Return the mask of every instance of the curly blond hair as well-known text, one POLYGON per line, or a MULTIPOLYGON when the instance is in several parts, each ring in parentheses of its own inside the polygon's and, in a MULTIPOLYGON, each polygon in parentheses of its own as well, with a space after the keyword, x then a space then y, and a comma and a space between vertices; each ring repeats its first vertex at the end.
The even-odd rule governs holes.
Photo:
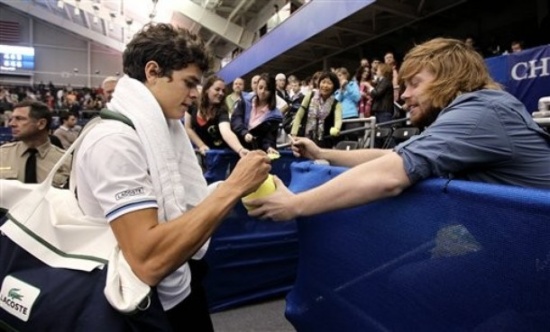
POLYGON ((412 48, 405 57, 399 72, 400 82, 410 81, 418 72, 425 69, 435 75, 435 79, 426 90, 433 107, 440 110, 446 107, 458 96, 463 93, 486 89, 501 90, 501 86, 492 79, 481 55, 471 47, 460 40, 447 38, 435 38, 412 48))

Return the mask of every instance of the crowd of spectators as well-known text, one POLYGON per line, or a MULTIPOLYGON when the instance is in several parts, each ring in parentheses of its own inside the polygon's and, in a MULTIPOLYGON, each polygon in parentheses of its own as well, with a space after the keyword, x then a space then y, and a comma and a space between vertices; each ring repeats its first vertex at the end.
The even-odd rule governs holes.
MULTIPOLYGON (((102 86, 95 88, 74 88, 70 85, 66 86, 55 86, 51 81, 47 84, 41 82, 33 86, 5 85, 0 86, 0 125, 7 127, 10 115, 14 105, 20 102, 27 100, 39 101, 45 103, 54 115, 53 129, 56 129, 61 124, 56 116, 65 110, 76 116, 78 120, 84 120, 89 118, 96 112, 104 108, 108 97, 107 93, 110 87, 106 89, 102 86)), ((109 81, 103 84, 108 84, 113 81, 112 77, 108 77, 109 81)), ((115 83, 117 78, 114 78, 115 83)), ((112 95, 112 88, 110 92, 112 95)))
MULTIPOLYGON (((305 135, 313 139, 322 146, 333 147, 341 140, 356 140, 360 133, 340 135, 340 132, 359 127, 360 123, 342 123, 343 120, 374 116, 378 124, 405 118, 407 111, 401 108, 399 79, 398 75, 399 63, 394 53, 390 51, 379 57, 361 59, 358 67, 353 70, 344 67, 332 68, 327 71, 318 71, 303 79, 282 73, 260 73, 275 76, 276 109, 282 113, 282 126, 287 133, 305 135), (293 123, 297 113, 301 123, 293 123), (322 85, 323 78, 326 84, 322 85)), ((75 88, 68 86, 57 87, 50 81, 47 85, 42 82, 33 86, 0 86, 0 126, 9 127, 9 119, 14 105, 24 100, 41 101, 47 105, 52 113, 51 134, 56 133, 60 137, 63 147, 67 148, 71 140, 85 122, 105 106, 112 96, 118 77, 111 76, 106 78, 99 88, 75 88)), ((219 92, 224 103, 218 108, 228 115, 221 118, 229 120, 234 110, 245 107, 247 103, 258 99, 256 89, 260 77, 259 73, 250 80, 250 91, 245 91, 246 82, 240 77, 232 81, 232 89, 228 89, 222 79, 218 81, 224 88, 219 92)), ((204 110, 192 116, 195 121, 187 126, 191 133, 202 132, 194 141, 197 149, 203 152, 216 147, 204 142, 219 141, 219 137, 207 137, 220 131, 201 130, 200 125, 212 121, 211 116, 204 110)), ((247 135, 250 128, 250 114, 247 114, 238 125, 238 119, 233 119, 231 128, 241 140, 241 144, 223 142, 222 146, 236 146, 238 154, 245 152, 255 144, 257 137, 253 135, 247 135)), ((491 55, 523 51, 523 41, 515 40, 510 43, 510 50, 498 50, 487 53, 491 55)), ((464 41, 480 53, 485 55, 472 36, 468 36, 464 41)), ((268 143, 260 144, 264 150, 277 148, 272 132, 268 143)), ((208 101, 209 97, 203 96, 197 103, 208 101)), ((257 111, 252 103, 250 112, 257 111)), ((202 108, 198 104, 197 111, 202 108)))

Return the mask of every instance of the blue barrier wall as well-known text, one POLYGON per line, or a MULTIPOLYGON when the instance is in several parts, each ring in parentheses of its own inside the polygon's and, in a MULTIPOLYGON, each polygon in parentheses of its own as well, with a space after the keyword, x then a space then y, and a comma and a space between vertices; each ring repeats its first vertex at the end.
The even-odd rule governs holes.
MULTIPOLYGON (((298 331, 548 331, 550 322, 550 191, 459 181, 434 179, 422 182, 410 188, 398 197, 386 199, 362 206, 298 220, 299 262, 296 283, 287 297, 286 316, 298 331)), ((346 169, 305 163, 293 164, 291 190, 302 191, 324 183, 346 169)))
MULTIPOLYGON (((243 205, 239 203, 212 236, 210 246, 205 259, 209 266, 209 272, 205 280, 205 284, 210 308, 212 312, 218 311, 241 305, 246 303, 285 295, 291 289, 296 273, 298 250, 296 222, 277 223, 259 220, 249 217, 243 205)), ((237 162, 239 157, 232 151, 209 150, 206 156, 207 169, 205 175, 209 183, 225 179, 237 162)), ((295 158, 290 151, 280 151, 282 157, 272 162, 272 172, 288 185, 290 181, 290 164, 300 159, 295 158)))
POLYGON ((490 71, 493 78, 504 86, 506 90, 523 102, 530 113, 537 110, 538 100, 544 96, 550 96, 550 45, 546 45, 518 52, 486 59, 486 63, 490 71))

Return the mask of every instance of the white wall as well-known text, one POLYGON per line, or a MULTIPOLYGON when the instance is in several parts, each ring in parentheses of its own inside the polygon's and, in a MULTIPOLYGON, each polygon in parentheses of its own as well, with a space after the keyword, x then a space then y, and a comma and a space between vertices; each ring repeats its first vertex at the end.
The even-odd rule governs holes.
MULTIPOLYGON (((21 39, 20 46, 30 46, 35 47, 35 69, 31 80, 35 83, 42 81, 46 84, 51 81, 56 85, 70 85, 74 87, 98 87, 105 77, 122 73, 122 56, 120 52, 113 50, 53 25, 35 18, 4 5, 0 4, 0 20, 16 22, 20 23, 21 39), (100 74, 95 74, 97 70, 100 74)), ((22 83, 29 82, 29 78, 0 75, 0 82, 22 83)))

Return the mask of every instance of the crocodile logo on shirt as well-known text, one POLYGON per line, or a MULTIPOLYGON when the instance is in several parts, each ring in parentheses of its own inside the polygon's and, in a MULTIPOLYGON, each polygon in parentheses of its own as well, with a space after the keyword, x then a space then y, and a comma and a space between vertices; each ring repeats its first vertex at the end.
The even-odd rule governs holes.
POLYGON ((20 294, 20 289, 16 288, 11 288, 13 289, 10 289, 7 296, 9 297, 7 298, 12 298, 13 300, 17 300, 21 301, 23 299, 23 295, 20 294))
POLYGON ((142 195, 144 194, 144 188, 142 187, 139 187, 135 188, 123 191, 120 192, 115 195, 115 198, 117 201, 128 197, 142 195))

